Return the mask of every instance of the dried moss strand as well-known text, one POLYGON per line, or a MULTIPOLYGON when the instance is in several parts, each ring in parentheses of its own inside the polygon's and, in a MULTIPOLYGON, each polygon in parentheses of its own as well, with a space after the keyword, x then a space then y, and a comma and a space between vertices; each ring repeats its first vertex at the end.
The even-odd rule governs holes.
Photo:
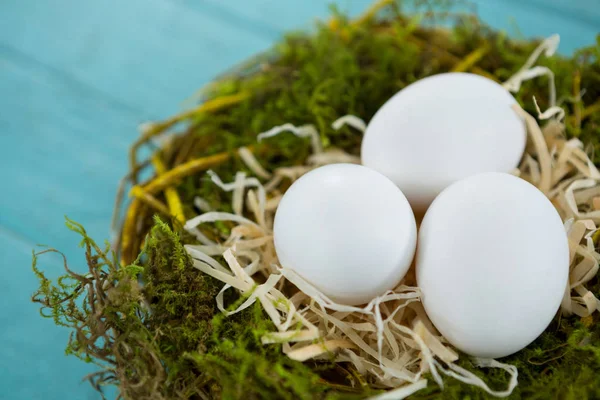
POLYGON ((138 197, 134 197, 131 202, 127 210, 124 220, 121 237, 120 250, 121 264, 128 265, 134 261, 137 255, 137 251, 133 245, 135 236, 136 234, 137 218, 143 203, 138 197))
POLYGON ((235 94, 223 96, 209 100, 192 109, 179 114, 162 122, 151 124, 150 128, 146 131, 146 135, 150 137, 162 132, 179 122, 206 113, 210 113, 219 111, 225 108, 239 103, 251 97, 251 94, 247 92, 241 92, 235 94))
MULTIPOLYGON (((165 195, 170 212, 177 220, 181 222, 185 222, 185 217, 180 197, 177 191, 174 187, 170 186, 165 188, 165 195)), ((152 162, 158 176, 163 175, 167 171, 165 166, 161 159, 160 155, 161 154, 157 152, 152 158, 152 162)))
POLYGON ((162 175, 158 176, 144 186, 144 191, 147 193, 155 193, 168 187, 179 183, 181 179, 216 166, 230 159, 232 155, 228 152, 225 152, 189 161, 176 167, 171 170, 166 172, 162 175))
POLYGON ((135 185, 137 186, 132 187, 130 191, 130 195, 135 197, 154 209, 165 215, 171 215, 169 209, 164 204, 149 193, 147 193, 142 187, 135 185))
POLYGON ((463 72, 468 71, 474 67, 476 63, 480 61, 490 50, 490 46, 486 42, 486 44, 478 48, 464 57, 464 58, 451 69, 452 72, 463 72))
MULTIPOLYGON (((158 176, 151 181, 144 187, 134 186, 130 195, 134 198, 128 208, 126 214, 121 235, 120 246, 122 262, 126 265, 134 261, 138 251, 134 245, 134 240, 139 213, 143 202, 151 195, 176 184, 185 177, 216 166, 226 161, 231 157, 231 153, 219 153, 214 155, 190 161, 180 165, 158 176)), ((162 209, 163 213, 166 209, 166 215, 170 215, 169 209, 164 205, 157 207, 154 203, 155 209, 162 209)))
POLYGON ((185 162, 191 158, 193 158, 194 150, 199 147, 207 148, 212 142, 210 135, 199 138, 193 135, 186 135, 177 144, 179 148, 173 149, 173 154, 167 156, 165 151, 164 161, 168 164, 170 169, 185 162), (166 161, 170 159, 172 161, 166 161))
POLYGON ((383 9, 395 3, 395 0, 379 0, 373 4, 361 15, 357 18, 351 22, 352 25, 357 26, 365 24, 368 21, 374 18, 377 13, 383 9))
POLYGON ((581 113, 581 119, 583 120, 593 115, 593 114, 600 113, 600 99, 598 99, 595 103, 583 109, 581 113))
MULTIPOLYGON (((435 45, 413 35, 407 35, 407 39, 422 48, 429 48, 437 54, 446 57, 450 60, 458 66, 463 60, 459 57, 453 54, 447 50, 441 47, 435 45)), ((469 71, 474 73, 488 78, 497 82, 499 82, 499 80, 496 76, 481 68, 475 65, 470 68, 464 71, 469 71)))
POLYGON ((574 99, 573 110, 573 116, 575 129, 578 134, 581 130, 582 114, 581 86, 581 74, 580 70, 576 70, 573 79, 573 95, 574 99))
MULTIPOLYGON (((142 135, 132 146, 129 153, 130 163, 130 170, 135 171, 137 166, 137 152, 140 147, 155 136, 162 133, 179 122, 206 113, 215 112, 232 105, 237 104, 250 97, 250 93, 242 92, 232 95, 224 96, 206 101, 197 107, 174 116, 164 121, 155 123, 148 123, 142 126, 142 135)), ((133 180, 137 184, 137 176, 134 175, 133 180)))
MULTIPOLYGON (((150 165, 150 160, 145 160, 145 161, 136 166, 135 170, 130 171, 119 181, 113 212, 111 219, 111 232, 115 233, 118 231, 119 221, 121 217, 121 210, 125 196, 125 190, 127 186, 132 180, 133 176, 136 176, 141 171, 150 165)), ((118 235, 115 235, 115 240, 118 240, 118 235)))
POLYGON ((582 123, 588 118, 596 114, 600 114, 600 99, 594 103, 582 109, 580 112, 579 118, 576 117, 576 115, 572 115, 567 118, 568 122, 573 125, 577 125, 579 123, 580 128, 582 123))

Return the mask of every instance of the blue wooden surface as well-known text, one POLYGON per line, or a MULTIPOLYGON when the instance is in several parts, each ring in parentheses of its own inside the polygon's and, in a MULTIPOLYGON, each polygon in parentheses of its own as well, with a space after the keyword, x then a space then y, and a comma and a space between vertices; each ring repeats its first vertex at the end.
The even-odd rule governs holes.
MULTIPOLYGON (((163 118, 180 109, 183 101, 220 71, 271 45, 285 29, 307 27, 315 18, 327 15, 329 0, 279 0, 152 0, 104 1, 51 0, 43 1, 3 0, 0 5, 0 236, 0 261, 4 274, 0 282, 0 399, 95 399, 100 398, 80 378, 93 368, 63 355, 67 332, 40 318, 28 298, 37 285, 30 270, 31 249, 39 242, 64 250, 75 268, 82 268, 82 254, 75 237, 62 226, 64 214, 83 223, 91 234, 99 240, 106 238, 117 181, 125 171, 127 146, 136 138, 136 126, 145 120, 163 118)), ((562 51, 567 54, 575 48, 592 42, 600 27, 600 2, 596 0, 476 0, 480 15, 489 23, 514 35, 546 35, 556 32, 563 34, 562 51)), ((369 4, 369 0, 337 1, 339 8, 355 16, 369 4)), ((58 258, 48 257, 42 265, 55 276, 62 266, 58 258)))

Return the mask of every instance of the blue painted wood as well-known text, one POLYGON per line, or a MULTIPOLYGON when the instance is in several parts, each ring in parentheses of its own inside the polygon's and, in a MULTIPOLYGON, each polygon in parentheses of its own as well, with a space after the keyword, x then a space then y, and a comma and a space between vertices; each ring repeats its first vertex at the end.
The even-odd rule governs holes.
MULTIPOLYGON (((470 0, 470 4, 475 4, 478 15, 488 24, 497 29, 506 31, 512 36, 527 38, 548 36, 558 32, 561 36, 561 45, 559 51, 564 54, 570 54, 577 48, 594 43, 596 34, 600 31, 600 1, 596 0, 507 0, 503 1, 485 0, 470 0)), ((248 23, 264 25, 273 30, 284 30, 290 27, 300 28, 308 26, 309 22, 317 17, 326 18, 328 14, 328 8, 324 2, 294 2, 293 13, 289 2, 283 2, 276 0, 255 0, 252 7, 245 6, 246 0, 205 0, 194 5, 199 8, 203 5, 205 12, 215 15, 234 15, 236 19, 242 19, 248 23)), ((336 2, 339 9, 353 15, 360 13, 371 2, 364 0, 350 1, 350 0, 336 2)))
POLYGON ((530 38, 535 37, 546 37, 557 32, 561 37, 559 52, 563 54, 570 54, 578 48, 595 43, 595 37, 600 31, 600 2, 596 0, 552 0, 548 1, 530 0, 509 0, 503 1, 475 0, 477 11, 481 18, 494 28, 504 30, 514 37, 530 38))
MULTIPOLYGON (((51 321, 41 319, 28 298, 35 288, 36 283, 29 266, 31 262, 31 251, 36 243, 43 243, 65 250, 75 269, 83 270, 81 250, 77 248, 78 239, 64 228, 63 215, 67 214, 86 223, 89 230, 100 239, 105 237, 116 180, 125 167, 124 157, 128 144, 127 130, 135 129, 136 113, 61 74, 45 67, 15 51, 2 46, 0 50, 0 92, 2 96, 0 123, 2 142, 0 146, 0 181, 5 182, 0 200, 0 262, 6 275, 0 295, 3 311, 0 323, 0 337, 4 345, 0 348, 0 398, 8 399, 47 398, 85 398, 91 396, 89 385, 80 385, 81 378, 92 370, 87 365, 63 356, 67 335, 66 330, 54 327, 51 321)), ((63 268, 58 259, 44 257, 41 265, 55 277, 63 268)))
MULTIPOLYGON (((78 238, 64 227, 64 214, 85 224, 90 234, 101 241, 108 237, 108 226, 118 180, 126 169, 127 148, 137 135, 136 126, 147 119, 165 117, 179 110, 181 102, 222 69, 268 47, 272 41, 222 20, 207 17, 180 4, 162 0, 132 1, 125 4, 118 1, 89 2, 59 1, 29 3, 8 0, 0 4, 0 178, 3 183, 0 198, 0 262, 9 278, 0 280, 0 303, 5 311, 0 314, 0 399, 71 399, 100 398, 86 383, 80 384, 81 378, 94 369, 77 360, 65 357, 66 331, 39 317, 36 306, 28 301, 36 283, 30 268, 32 248, 39 242, 64 250, 75 269, 83 270, 83 253, 77 246, 78 238)), ((41 266, 55 277, 63 266, 56 258, 43 258, 41 266)))
MULTIPOLYGON (((29 268, 32 248, 39 242, 64 250, 75 269, 83 269, 83 256, 77 238, 63 227, 63 215, 67 215, 85 224, 92 236, 100 240, 106 238, 117 181, 126 169, 127 146, 137 137, 136 126, 144 120, 165 117, 180 109, 183 101, 220 71, 268 47, 289 28, 306 28, 315 18, 327 16, 330 0, 226 0, 142 0, 87 2, 72 0, 27 1, 23 0, 3 0, 0 4, 0 183, 0 262, 5 274, 0 281, 0 342, 0 399, 96 399, 100 397, 79 379, 94 368, 64 356, 65 331, 38 317, 37 307, 28 301, 37 284, 29 268)), ((481 15, 494 26, 511 31, 511 14, 525 35, 545 35, 559 30, 563 35, 563 51, 591 42, 600 25, 600 8, 596 0, 508 0, 504 2, 476 0, 481 15)), ((338 8, 353 15, 360 13, 371 0, 338 0, 338 8)), ((52 277, 62 269, 60 258, 44 258, 42 264, 52 277)))
POLYGON ((127 146, 135 135, 136 122, 142 118, 142 113, 55 72, 13 49, 0 46, 0 59, 3 65, 0 92, 10 94, 10 98, 3 102, 0 118, 5 145, 0 146, 0 157, 4 164, 18 167, 0 169, 0 179, 8 184, 9 195, 0 196, 0 224, 36 243, 60 244, 68 240, 61 223, 64 213, 75 213, 74 218, 85 216, 93 233, 105 233, 105 216, 109 213, 116 184, 114 179, 124 171, 127 146))
MULTIPOLYGON (((2 311, 0 315, 0 335, 2 342, 0 353, 0 399, 12 400, 39 399, 98 399, 98 394, 86 383, 82 383, 81 379, 84 375, 93 371, 91 367, 74 358, 67 358, 64 354, 64 347, 67 331, 38 316, 38 307, 29 301, 28 296, 34 289, 36 282, 28 267, 28 257, 31 253, 32 245, 30 241, 23 237, 0 227, 0 241, 1 263, 6 278, 0 280, 0 287, 2 302, 2 311)), ((57 257, 51 257, 46 260, 47 266, 58 270, 62 267, 57 257)))
POLYGON ((180 109, 182 101, 224 68, 268 47, 272 41, 219 19, 207 16, 180 2, 165 0, 129 0, 125 2, 117 0, 89 1, 60 0, 35 2, 35 6, 29 6, 21 0, 4 0, 1 6, 3 22, 0 26, 0 37, 3 42, 43 63, 103 92, 106 96, 143 111, 148 118, 165 117, 180 109))
POLYGON ((191 8, 198 10, 204 14, 236 21, 245 26, 259 27, 262 32, 268 33, 270 37, 276 37, 291 29, 298 29, 311 28, 316 21, 325 19, 329 17, 332 5, 342 12, 350 16, 356 16, 369 7, 375 1, 369 0, 308 1, 296 0, 289 1, 265 0, 254 0, 250 2, 243 0, 229 0, 225 1, 215 0, 204 0, 200 1, 186 0, 175 0, 184 2, 191 8))

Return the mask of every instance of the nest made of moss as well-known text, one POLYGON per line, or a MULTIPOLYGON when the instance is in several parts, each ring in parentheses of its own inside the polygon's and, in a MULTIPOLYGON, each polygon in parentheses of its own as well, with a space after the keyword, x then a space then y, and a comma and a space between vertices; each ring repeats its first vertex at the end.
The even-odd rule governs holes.
POLYGON ((600 162, 600 42, 569 57, 549 56, 556 44, 556 36, 545 41, 517 42, 480 24, 474 16, 432 12, 428 1, 425 13, 406 16, 396 2, 382 1, 356 21, 335 12, 328 23, 319 24, 315 32, 290 35, 267 54, 261 55, 218 79, 202 91, 201 105, 163 122, 144 124, 130 155, 131 170, 121 183, 130 186, 131 201, 122 217, 119 194, 115 216, 118 237, 113 246, 99 247, 78 223, 68 221, 68 227, 82 235, 88 269, 85 273, 70 269, 57 281, 48 280, 36 265, 41 251, 34 256, 34 269, 41 283, 32 299, 42 305, 42 314, 73 330, 66 352, 98 365, 98 372, 86 377, 101 393, 106 385, 116 385, 120 397, 128 399, 295 398, 437 398, 486 398, 493 395, 514 398, 600 398, 600 348, 598 259, 596 224, 600 222, 600 175, 594 164, 600 162), (422 77, 446 71, 469 71, 505 83, 523 107, 531 140, 518 173, 541 189, 559 209, 569 235, 572 259, 569 291, 560 312, 543 335, 522 351, 499 361, 472 359, 453 350, 430 324, 420 304, 419 293, 410 274, 399 287, 363 308, 336 305, 291 271, 278 268, 270 230, 278 199, 294 179, 316 166, 334 162, 357 162, 364 123, 397 91, 422 77), (153 156, 142 163, 136 158, 139 148, 150 145, 153 156), (431 27, 442 18, 454 22, 451 31, 431 27), (140 182, 142 171, 154 168, 152 179, 140 182))

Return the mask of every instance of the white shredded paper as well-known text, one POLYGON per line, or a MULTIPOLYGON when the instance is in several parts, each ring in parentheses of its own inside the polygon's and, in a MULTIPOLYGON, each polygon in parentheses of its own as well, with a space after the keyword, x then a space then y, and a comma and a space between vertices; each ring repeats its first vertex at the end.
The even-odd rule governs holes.
POLYGON ((360 118, 356 116, 352 115, 346 115, 339 118, 332 123, 332 128, 336 130, 340 129, 346 125, 350 126, 362 132, 366 132, 366 123, 360 118))
MULTIPOLYGON (((492 396, 503 397, 510 395, 517 384, 518 371, 516 367, 491 359, 473 358, 473 364, 482 368, 500 368, 510 376, 509 384, 504 390, 493 390, 474 373, 457 365, 458 355, 428 320, 420 301, 420 292, 411 273, 392 291, 386 292, 363 307, 337 304, 293 271, 279 265, 272 240, 273 219, 285 186, 317 166, 342 162, 360 163, 359 158, 337 149, 323 149, 317 129, 311 125, 297 126, 285 124, 258 135, 259 140, 287 132, 311 139, 313 153, 304 165, 285 167, 270 171, 264 169, 248 148, 239 150, 241 158, 256 177, 249 177, 239 172, 232 183, 224 183, 212 170, 207 173, 219 189, 232 192, 233 214, 208 209, 201 199, 196 200, 197 205, 204 213, 186 222, 185 229, 196 236, 201 244, 185 246, 197 269, 223 282, 224 286, 215 299, 219 309, 228 316, 240 312, 258 300, 277 329, 261 338, 263 344, 281 343, 284 354, 297 361, 334 357, 336 361, 352 363, 358 372, 376 386, 391 389, 373 400, 402 399, 428 386, 423 374, 429 373, 436 384, 443 388, 443 375, 477 386, 492 396), (217 221, 231 221, 236 224, 228 238, 220 245, 209 240, 198 229, 201 224, 211 224, 217 221), (236 310, 228 310, 222 300, 226 290, 236 290, 249 296, 236 310), (214 256, 222 256, 226 263, 221 265, 214 256), (292 284, 282 291, 284 281, 292 284)), ((556 106, 553 79, 550 79, 550 107, 544 113, 538 109, 539 119, 550 119, 542 129, 534 118, 516 105, 513 109, 524 119, 529 136, 528 150, 515 174, 537 186, 554 204, 562 217, 568 237, 571 257, 569 281, 561 306, 563 315, 575 314, 583 318, 600 309, 600 302, 584 285, 598 273, 600 255, 595 249, 593 238, 600 220, 600 173, 583 150, 583 145, 577 139, 565 140, 563 133, 564 111, 556 106)), ((504 86, 517 92, 522 81, 543 74, 552 78, 551 72, 533 65, 543 51, 547 57, 554 53, 559 40, 556 34, 542 42, 524 66, 504 86)), ((356 116, 346 115, 334 122, 333 126, 336 130, 346 124, 361 131, 365 130, 365 122, 356 116)))

